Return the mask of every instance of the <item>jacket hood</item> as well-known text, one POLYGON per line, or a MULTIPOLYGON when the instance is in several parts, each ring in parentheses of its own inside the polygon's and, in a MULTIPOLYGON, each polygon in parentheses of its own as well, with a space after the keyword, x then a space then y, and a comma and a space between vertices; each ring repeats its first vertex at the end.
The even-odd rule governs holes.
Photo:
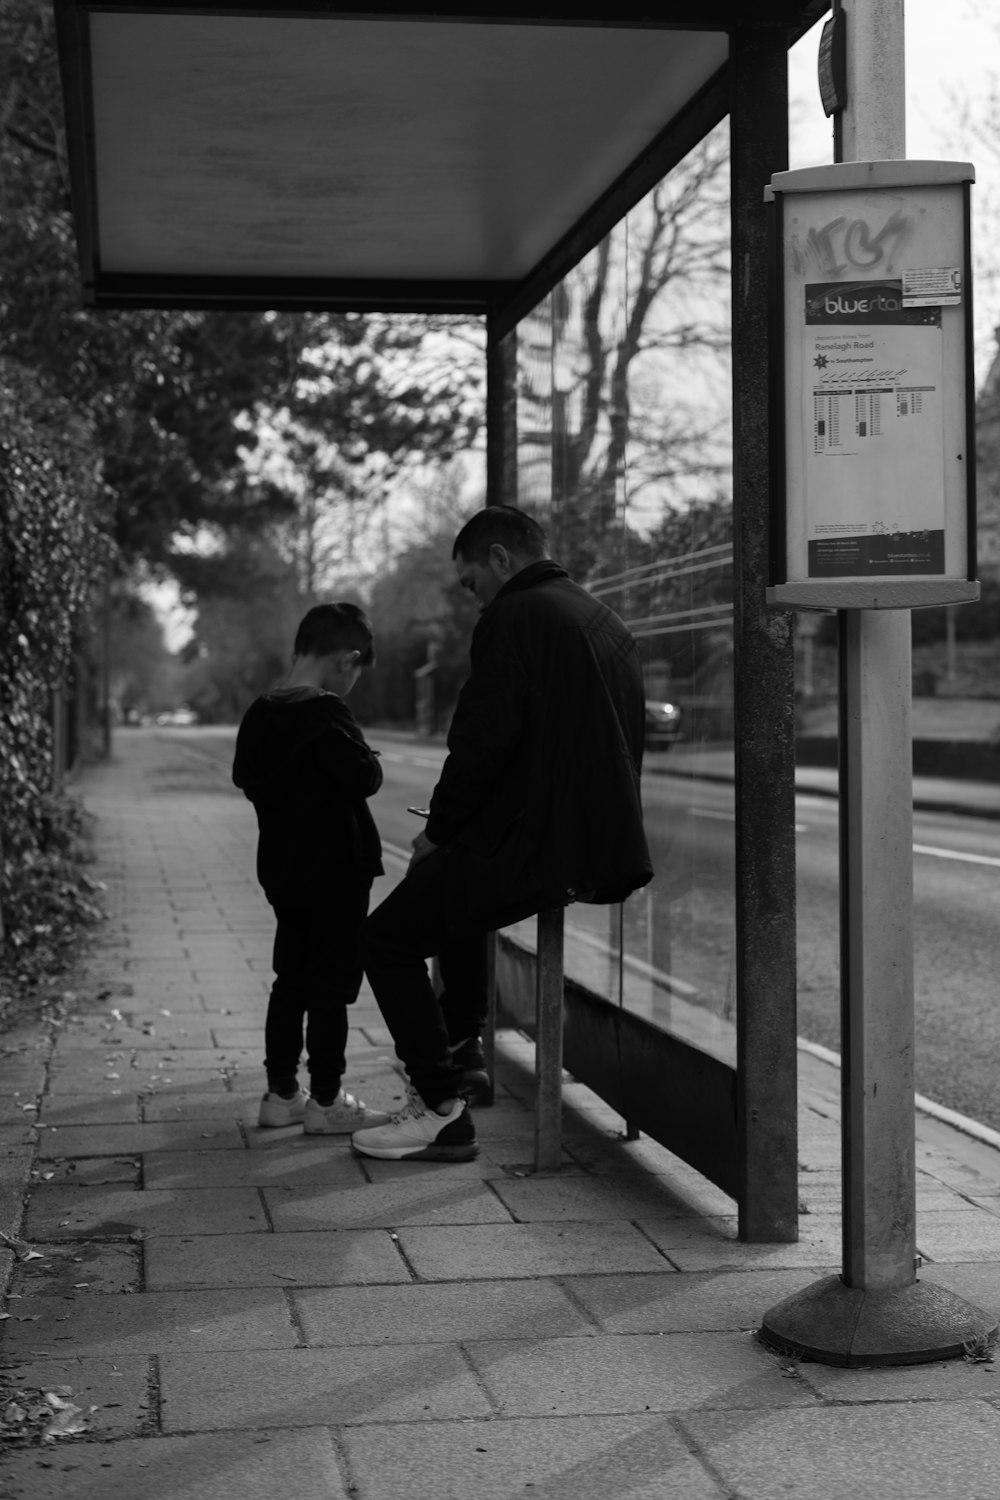
POLYGON ((278 691, 256 699, 244 716, 237 739, 232 774, 234 783, 250 796, 262 785, 281 773, 290 757, 334 726, 340 727, 353 738, 351 715, 344 702, 336 694, 320 692, 301 697, 278 691))

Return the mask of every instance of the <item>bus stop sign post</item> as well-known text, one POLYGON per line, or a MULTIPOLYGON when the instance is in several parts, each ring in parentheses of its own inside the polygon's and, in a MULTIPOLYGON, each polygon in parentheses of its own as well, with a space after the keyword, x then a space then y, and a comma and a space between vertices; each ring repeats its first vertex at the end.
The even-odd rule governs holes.
POLYGON ((779 175, 773 180, 779 382, 777 473, 786 477, 769 602, 785 607, 838 609, 840 628, 840 738, 843 1270, 778 1303, 765 1314, 760 1335, 773 1346, 833 1365, 903 1364, 955 1356, 997 1333, 997 1320, 942 1287, 917 1280, 913 1028, 912 770, 910 607, 976 598, 969 367, 968 171, 948 164, 904 162, 903 0, 842 0, 839 23, 845 32, 847 101, 837 128, 843 166, 779 175), (962 410, 952 410, 956 367, 962 410))

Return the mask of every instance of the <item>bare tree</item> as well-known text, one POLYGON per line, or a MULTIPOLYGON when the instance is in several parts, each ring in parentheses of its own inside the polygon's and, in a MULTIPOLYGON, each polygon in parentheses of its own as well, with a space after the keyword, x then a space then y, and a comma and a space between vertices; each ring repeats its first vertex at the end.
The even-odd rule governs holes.
POLYGON ((521 399, 526 441, 551 450, 551 493, 554 533, 562 553, 578 568, 586 567, 619 516, 626 482, 633 505, 644 491, 672 486, 679 497, 690 478, 721 480, 728 470, 728 148, 722 129, 714 132, 619 225, 546 300, 526 330, 521 399))

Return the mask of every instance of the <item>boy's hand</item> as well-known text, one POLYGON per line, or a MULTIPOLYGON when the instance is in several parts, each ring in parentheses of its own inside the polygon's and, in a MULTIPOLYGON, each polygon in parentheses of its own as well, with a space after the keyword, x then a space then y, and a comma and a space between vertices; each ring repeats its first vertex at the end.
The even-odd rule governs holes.
POLYGON ((433 852, 439 847, 428 838, 425 832, 421 831, 412 841, 413 852, 408 869, 412 869, 419 862, 433 852))

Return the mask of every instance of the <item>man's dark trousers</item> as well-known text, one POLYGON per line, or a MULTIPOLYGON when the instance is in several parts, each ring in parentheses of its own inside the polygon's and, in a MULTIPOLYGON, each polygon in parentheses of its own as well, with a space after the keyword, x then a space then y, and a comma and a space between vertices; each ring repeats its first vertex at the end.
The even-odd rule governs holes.
POLYGON ((538 909, 526 897, 526 908, 513 915, 509 903, 499 904, 495 913, 469 913, 467 872, 461 849, 438 848, 418 862, 366 921, 362 934, 363 962, 376 999, 413 1086, 430 1108, 459 1095, 463 1081, 464 1067, 451 1059, 448 1048, 480 1034, 487 1019, 487 932, 538 909), (430 982, 426 960, 434 955, 439 961, 444 992, 439 999, 430 982))

